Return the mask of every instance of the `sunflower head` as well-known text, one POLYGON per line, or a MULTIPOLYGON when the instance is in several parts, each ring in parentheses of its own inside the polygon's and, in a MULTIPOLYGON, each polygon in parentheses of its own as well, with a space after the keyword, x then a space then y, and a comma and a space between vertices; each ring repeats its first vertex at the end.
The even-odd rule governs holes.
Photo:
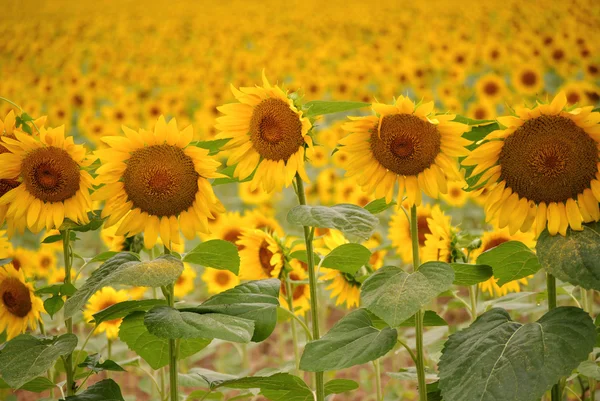
MULTIPOLYGON (((104 287, 91 296, 83 312, 84 319, 88 322, 93 320, 93 315, 115 304, 126 301, 130 298, 128 291, 124 290, 117 290, 111 287, 104 287)), ((103 322, 98 327, 96 333, 106 332, 107 339, 117 339, 122 318, 119 318, 103 322)))
POLYGON ((238 285, 240 281, 238 276, 231 272, 226 270, 222 270, 211 268, 205 268, 205 269, 201 277, 203 281, 206 285, 209 294, 217 294, 230 289, 238 285))
POLYGON ((91 208, 91 201, 89 193, 92 183, 92 176, 84 169, 90 162, 86 157, 86 149, 81 145, 74 144, 73 137, 65 137, 64 126, 54 129, 41 127, 39 139, 18 131, 14 131, 15 138, 1 137, 4 147, 9 151, 0 154, 0 180, 4 180, 0 187, 1 191, 7 191, 0 198, 0 205, 7 205, 6 218, 22 230, 27 226, 34 232, 39 232, 43 227, 48 230, 60 227, 66 217, 76 222, 85 223, 89 222, 87 213, 91 208))
POLYGON ((112 136, 101 138, 110 148, 96 151, 96 155, 101 159, 102 165, 97 171, 96 183, 103 186, 93 194, 93 199, 106 201, 101 217, 108 217, 104 227, 109 227, 120 221, 119 227, 113 235, 120 236, 126 235, 131 236, 144 231, 144 245, 149 249, 155 245, 159 236, 168 247, 180 243, 180 231, 189 239, 193 239, 198 231, 208 232, 208 219, 225 210, 216 197, 208 180, 222 176, 216 171, 220 163, 208 155, 208 150, 189 145, 194 135, 191 125, 180 131, 174 118, 167 123, 161 115, 152 132, 141 129, 137 132, 123 126, 124 136, 112 136))
POLYGON ((242 230, 242 235, 236 244, 244 247, 240 252, 241 265, 240 274, 240 279, 249 280, 256 280, 270 278, 279 278, 282 269, 284 264, 283 251, 279 243, 276 238, 267 232, 257 229, 247 228, 242 230))
POLYGON ((35 296, 32 285, 25 281, 25 277, 22 271, 15 269, 11 264, 0 267, 0 332, 6 330, 8 340, 26 331, 28 327, 35 330, 38 321, 41 317, 41 313, 43 306, 42 300, 35 296))
POLYGON ((232 86, 232 92, 239 103, 226 104, 217 108, 225 115, 217 119, 216 128, 222 131, 216 136, 221 139, 230 138, 228 143, 221 149, 231 151, 226 165, 236 165, 234 176, 242 180, 248 177, 254 172, 254 176, 251 182, 251 188, 260 187, 268 193, 289 186, 297 173, 303 180, 309 181, 304 168, 305 158, 305 146, 312 147, 312 139, 308 134, 312 126, 310 122, 294 104, 293 100, 277 85, 271 85, 265 76, 263 70, 263 87, 243 87, 238 90, 232 86))
POLYGON ((564 93, 559 93, 550 104, 539 104, 533 108, 521 108, 516 110, 516 116, 499 117, 498 121, 504 128, 488 134, 484 143, 472 152, 462 163, 467 166, 474 166, 471 176, 482 174, 475 186, 482 186, 488 190, 485 206, 488 222, 497 217, 499 228, 509 227, 510 234, 520 231, 525 232, 533 229, 538 235, 547 227, 551 235, 559 233, 565 236, 568 226, 577 231, 582 229, 582 222, 600 221, 600 211, 598 205, 600 198, 599 146, 600 136, 600 113, 592 111, 592 106, 566 110, 567 99, 564 93))
POLYGON ((400 96, 393 105, 375 103, 371 106, 377 115, 364 117, 349 117, 352 121, 347 123, 343 128, 351 133, 339 142, 343 146, 338 153, 346 155, 348 160, 346 167, 348 176, 357 176, 357 181, 366 193, 374 193, 376 198, 385 197, 387 202, 391 202, 396 183, 399 185, 398 196, 400 200, 406 188, 409 205, 420 204, 422 191, 432 198, 438 198, 439 194, 447 193, 447 181, 459 179, 460 175, 453 158, 466 155, 466 145, 471 143, 460 135, 469 130, 469 126, 453 121, 455 115, 432 115, 433 102, 424 103, 417 106, 408 98, 400 96))

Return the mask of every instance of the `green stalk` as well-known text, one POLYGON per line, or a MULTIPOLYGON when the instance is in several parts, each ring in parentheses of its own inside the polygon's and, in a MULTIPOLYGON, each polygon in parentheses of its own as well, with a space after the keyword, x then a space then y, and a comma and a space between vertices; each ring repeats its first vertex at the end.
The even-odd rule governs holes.
MULTIPOLYGON (((299 369, 300 358, 298 346, 298 338, 296 324, 295 319, 290 320, 292 334, 294 355, 295 361, 295 368, 297 372, 299 369)), ((294 314, 293 299, 292 286, 286 274, 285 280, 286 290, 286 294, 288 306, 291 313, 294 314)))
MULTIPOLYGON (((416 364, 418 379, 419 401, 427 401, 427 391, 426 387, 425 374, 423 342, 423 312, 422 309, 416 313, 415 318, 416 342, 416 355, 417 359, 416 364)), ((420 265, 418 231, 417 209, 414 204, 411 208, 411 217, 410 222, 413 257, 413 261, 414 271, 418 271, 420 265)))
POLYGON ((381 374, 380 359, 376 359, 373 363, 375 372, 376 390, 377 397, 376 400, 379 401, 383 401, 383 396, 381 378, 381 374))
MULTIPOLYGON (((65 275, 64 284, 72 284, 71 281, 72 253, 70 241, 70 232, 68 229, 62 232, 63 236, 63 250, 65 270, 65 275)), ((73 355, 70 353, 66 355, 64 360, 66 375, 67 396, 74 395, 75 391, 73 360, 73 355)), ((68 333, 73 334, 73 323, 72 318, 69 318, 64 321, 68 333)))
MULTIPOLYGON (((595 291, 592 289, 586 291, 586 309, 589 314, 593 317, 594 302, 595 295, 595 291)), ((595 392, 597 382, 594 378, 588 377, 590 393, 590 401, 595 401, 596 399, 595 395, 596 391, 595 392)), ((594 353, 592 352, 589 357, 589 361, 595 361, 594 353)), ((582 292, 586 290, 581 289, 582 292)))
MULTIPOLYGON (((556 281, 554 276, 548 272, 546 273, 547 283, 548 306, 548 310, 554 310, 557 306, 556 281)), ((560 381, 552 387, 551 392, 551 401, 561 401, 560 381)))
MULTIPOLYGON (((314 233, 308 226, 304 226, 304 233, 307 255, 307 263, 309 279, 311 310, 311 316, 313 337, 314 341, 320 338, 317 289, 317 280, 314 263, 313 240, 314 233)), ((324 372, 315 372, 316 401, 324 401, 325 397, 324 388, 324 372)), ((304 188, 302 180, 298 174, 296 174, 296 184, 298 200, 300 205, 306 205, 306 200, 304 188)))
POLYGON ((473 286, 469 286, 469 291, 471 306, 471 311, 472 321, 475 321, 477 317, 477 292, 476 294, 477 289, 477 285, 471 285, 473 286))
MULTIPOLYGON (((175 339, 169 339, 169 368, 170 390, 170 401, 179 401, 178 384, 178 344, 175 339)), ((167 287, 166 296, 167 294, 167 301, 170 307, 174 308, 174 282, 167 287)), ((164 249, 164 254, 170 254, 170 251, 165 244, 164 249)))

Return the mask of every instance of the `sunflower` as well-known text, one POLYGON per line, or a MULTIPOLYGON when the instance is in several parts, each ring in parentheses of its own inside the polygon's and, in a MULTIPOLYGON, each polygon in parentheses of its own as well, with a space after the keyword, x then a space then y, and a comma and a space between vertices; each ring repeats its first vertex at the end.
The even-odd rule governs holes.
POLYGON ((26 283, 23 271, 17 270, 11 264, 0 267, 0 332, 7 331, 7 341, 26 331, 28 327, 34 330, 37 326, 37 321, 41 319, 41 311, 43 311, 43 304, 40 298, 35 296, 33 287, 28 283, 26 283))
POLYGON ((460 136, 470 128, 462 123, 453 122, 455 115, 446 115, 430 116, 434 102, 424 103, 416 107, 410 99, 400 95, 393 106, 374 102, 372 108, 379 116, 349 117, 352 121, 345 124, 344 129, 352 133, 339 141, 343 146, 338 153, 348 155, 347 176, 358 176, 357 182, 365 192, 374 193, 376 198, 386 197, 387 203, 391 202, 396 181, 399 185, 398 199, 402 199, 405 188, 410 206, 421 203, 421 190, 434 199, 441 193, 447 193, 447 179, 459 179, 460 175, 452 158, 466 155, 467 150, 463 147, 471 143, 460 136))
POLYGON ((448 193, 444 195, 441 195, 441 197, 449 206, 456 207, 462 207, 466 203, 469 198, 468 192, 464 191, 463 188, 466 187, 466 183, 463 181, 457 181, 448 183, 448 193))
MULTIPOLYGON (((485 231, 481 239, 482 243, 480 247, 472 251, 471 257, 475 262, 480 254, 508 241, 519 241, 531 248, 535 248, 535 240, 532 233, 518 233, 511 235, 508 229, 496 229, 492 231, 485 231)), ((518 279, 507 283, 501 286, 497 285, 498 279, 494 277, 490 277, 486 282, 479 283, 479 287, 482 291, 487 292, 492 296, 500 297, 505 295, 510 292, 521 292, 520 284, 526 285, 528 282, 527 278, 518 279)))
POLYGON ((216 197, 208 179, 222 176, 216 170, 220 163, 208 155, 208 150, 193 146, 188 146, 193 136, 193 130, 191 125, 179 132, 175 119, 170 120, 168 125, 162 115, 158 120, 152 132, 141 129, 137 132, 124 126, 125 137, 119 136, 109 136, 101 139, 111 148, 95 151, 103 164, 97 171, 96 184, 105 184, 93 194, 95 200, 107 200, 101 217, 108 217, 104 227, 109 227, 122 220, 114 235, 121 236, 132 236, 144 231, 144 243, 146 248, 153 248, 159 236, 168 247, 181 242, 179 233, 180 229, 186 238, 193 239, 198 231, 208 232, 208 218, 213 218, 216 213, 224 212, 224 208, 216 197))
POLYGON ((18 271, 22 271, 28 276, 34 276, 34 269, 35 253, 28 249, 21 247, 16 247, 10 252, 9 257, 11 260, 11 265, 18 271))
POLYGON ((252 188, 252 184, 249 182, 239 183, 239 196, 243 203, 251 205, 261 205, 269 202, 272 200, 273 196, 260 188, 252 188))
POLYGON ((529 231, 533 227, 538 236, 547 226, 551 236, 560 233, 565 236, 568 226, 575 230, 582 230, 582 222, 600 221, 600 211, 598 205, 600 198, 600 174, 598 170, 600 133, 600 113, 592 111, 592 106, 565 111, 567 99, 564 93, 560 93, 548 104, 541 104, 532 109, 524 108, 516 110, 517 116, 501 117, 497 121, 507 128, 488 133, 486 142, 474 150, 462 163, 467 166, 476 166, 471 175, 483 173, 476 186, 483 185, 490 190, 485 206, 488 221, 498 218, 499 228, 509 227, 510 234, 529 231))
MULTIPOLYGON (((235 244, 240 239, 243 229, 251 226, 248 220, 240 215, 240 213, 236 211, 237 212, 229 212, 220 214, 218 219, 214 222, 212 222, 210 227, 212 233, 208 234, 201 234, 201 238, 205 241, 213 239, 221 239, 235 244)), ((243 248, 241 245, 237 245, 239 251, 243 248)))
POLYGON ((543 70, 538 66, 531 64, 525 64, 515 69, 512 74, 511 81, 512 85, 518 93, 529 95, 533 95, 541 93, 544 87, 543 70))
POLYGON ((257 280, 269 278, 278 278, 284 263, 282 249, 274 237, 270 234, 259 229, 249 229, 247 228, 242 230, 242 237, 235 243, 239 246, 243 246, 243 249, 239 252, 241 260, 239 278, 245 280, 257 280))
POLYGON ((427 223, 430 233, 425 234, 425 240, 423 248, 421 251, 422 258, 422 262, 436 261, 440 261, 448 263, 453 262, 454 245, 456 238, 456 234, 455 230, 451 225, 451 217, 446 215, 438 208, 432 208, 431 217, 427 219, 427 223))
MULTIPOLYGON (((305 315, 310 309, 310 288, 308 284, 303 283, 297 284, 291 283, 292 293, 292 300, 293 312, 298 315, 305 315)), ((287 275, 291 281, 300 281, 307 280, 307 275, 301 263, 298 260, 294 259, 289 262, 292 269, 287 275)), ((284 279, 282 279, 279 299, 282 306, 290 310, 290 307, 288 301, 286 285, 284 279)))
POLYGON ((174 290, 175 297, 182 298, 193 291, 195 287, 195 280, 197 275, 195 269, 188 264, 184 262, 184 269, 182 273, 175 283, 174 290))
POLYGON ((48 277, 49 272, 56 267, 57 260, 55 252, 53 248, 42 247, 36 251, 34 255, 33 266, 32 272, 34 277, 39 278, 43 278, 48 277))
POLYGON ((217 294, 230 289, 238 285, 240 281, 238 276, 231 272, 226 270, 222 270, 211 268, 205 268, 201 278, 206 285, 209 294, 217 294))
MULTIPOLYGON (((406 263, 412 263, 412 244, 411 239, 410 224, 406 214, 402 209, 397 209, 390 219, 389 225, 388 236, 401 259, 406 263)), ((432 218, 432 206, 428 204, 417 207, 417 214, 418 236, 420 253, 421 257, 425 243, 426 235, 431 233, 429 226, 428 219, 432 218)), ((434 205, 433 209, 439 209, 439 205, 434 205)))
POLYGON ((217 119, 216 128, 222 131, 217 135, 217 139, 232 138, 222 149, 232 150, 226 165, 236 165, 233 175, 241 180, 247 178, 255 171, 252 181, 252 188, 261 187, 267 192, 280 191, 284 186, 289 187, 297 172, 304 181, 310 181, 305 171, 305 145, 312 146, 312 140, 308 133, 311 128, 311 123, 280 88, 269 83, 263 72, 263 87, 243 87, 238 90, 231 86, 232 91, 239 103, 226 104, 217 108, 226 115, 217 119))
POLYGON ((118 227, 116 224, 112 226, 107 228, 104 226, 100 232, 100 237, 103 242, 108 248, 109 251, 114 251, 119 252, 125 250, 124 248, 126 239, 125 236, 121 236, 115 235, 118 227))
MULTIPOLYGON (((248 226, 254 228, 265 231, 272 234, 275 234, 279 237, 283 237, 285 233, 283 229, 276 219, 264 212, 260 209, 255 209, 253 210, 247 210, 244 214, 244 218, 247 222, 248 226)), ((267 208, 265 212, 270 212, 267 208)))
MULTIPOLYGON (((87 212, 92 207, 89 192, 93 180, 90 174, 82 168, 89 164, 84 146, 74 144, 73 137, 65 137, 64 126, 57 128, 41 128, 39 139, 14 131, 15 138, 1 137, 10 153, 0 153, 0 179, 13 179, 19 176, 18 185, 4 194, 0 199, 0 205, 7 205, 6 218, 14 222, 21 233, 26 226, 36 233, 44 228, 48 230, 61 227, 65 217, 79 223, 89 222, 87 212)), ((13 233, 9 224, 9 236, 13 233)))
MULTIPOLYGON (((116 290, 111 287, 104 287, 91 296, 83 312, 83 315, 86 322, 89 322, 93 320, 93 315, 115 304, 129 300, 129 295, 127 290, 116 290)), ((96 330, 96 333, 106 332, 107 339, 112 340, 118 338, 119 327, 123 318, 119 318, 108 321, 102 322, 96 330)))
POLYGON ((476 90, 479 100, 494 103, 496 103, 502 99, 505 95, 507 91, 505 82, 500 76, 493 74, 487 74, 479 79, 476 84, 476 90))

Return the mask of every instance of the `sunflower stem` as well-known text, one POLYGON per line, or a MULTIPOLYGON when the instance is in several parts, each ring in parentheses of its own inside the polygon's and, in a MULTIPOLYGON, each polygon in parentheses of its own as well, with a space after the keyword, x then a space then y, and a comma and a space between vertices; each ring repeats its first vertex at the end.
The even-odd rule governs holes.
POLYGON ((469 286, 469 292, 471 305, 470 310, 471 308, 471 313, 472 321, 475 321, 477 317, 477 285, 471 285, 473 286, 469 286))
MULTIPOLYGON (((546 273, 547 283, 548 307, 548 311, 555 309, 557 305, 556 280, 554 276, 548 272, 546 273)), ((561 401, 560 381, 552 387, 551 392, 551 401, 561 401)))
MULTIPOLYGON (((297 330, 296 326, 295 319, 290 320, 292 335, 294 356, 295 360, 295 368, 297 372, 299 369, 299 364, 300 358, 298 346, 298 339, 297 330)), ((285 280, 286 292, 288 307, 292 314, 294 314, 293 300, 293 296, 291 284, 286 274, 285 280)))
MULTIPOLYGON (((427 401, 427 393, 425 377, 424 355, 423 344, 423 312, 421 308, 415 315, 416 354, 416 364, 418 380, 419 401, 427 401)), ((412 248, 413 252, 413 265, 414 271, 418 271, 420 264, 419 252, 418 231, 417 209, 415 204, 411 208, 411 216, 410 220, 412 248)))
MULTIPOLYGON (((70 240, 70 230, 67 229, 62 232, 63 240, 63 251, 65 270, 65 276, 64 283, 67 285, 72 284, 71 279, 72 258, 72 254, 70 240)), ((74 395, 75 393, 74 373, 73 360, 73 353, 68 353, 65 358, 66 383, 67 389, 67 396, 74 395)), ((68 334, 73 334, 73 325, 72 318, 65 319, 65 324, 68 334)))
POLYGON ((375 399, 378 401, 383 401, 383 396, 381 378, 381 372, 380 359, 376 359, 374 362, 373 360, 375 378, 375 382, 377 398, 375 399))
MULTIPOLYGON (((314 263, 313 241, 313 237, 311 228, 307 226, 303 226, 307 255, 307 263, 309 278, 311 313, 313 339, 317 341, 320 337, 318 309, 317 286, 317 280, 314 263)), ((325 397, 324 388, 324 372, 316 372, 315 375, 316 401, 324 401, 325 397)), ((296 174, 297 197, 300 205, 306 205, 306 200, 304 188, 302 180, 298 174, 296 174)))
MULTIPOLYGON (((587 312, 593 317, 593 315, 595 293, 594 289, 586 290, 582 289, 580 290, 586 294, 586 305, 585 307, 587 312)), ((590 401, 596 401, 595 392, 597 382, 594 378, 588 377, 590 393, 590 401)), ((593 351, 589 357, 589 361, 595 361, 595 355, 593 351)))

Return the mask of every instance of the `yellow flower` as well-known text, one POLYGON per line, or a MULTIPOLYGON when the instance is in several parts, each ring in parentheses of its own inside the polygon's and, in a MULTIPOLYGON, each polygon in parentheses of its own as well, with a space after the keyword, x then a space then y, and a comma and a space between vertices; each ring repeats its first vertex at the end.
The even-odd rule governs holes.
POLYGON ((52 269, 56 267, 57 260, 55 250, 51 247, 45 247, 43 246, 35 252, 31 272, 32 275, 37 278, 46 278, 52 269))
POLYGON ((10 256, 13 252, 13 247, 11 243, 6 236, 6 231, 4 230, 0 230, 0 259, 3 259, 11 257, 10 256))
POLYGON ((544 87, 543 70, 538 66, 531 64, 522 64, 513 71, 511 82, 513 87, 520 93, 530 95, 541 94, 544 87))
MULTIPOLYGON (((89 222, 87 212, 92 207, 89 192, 93 180, 89 173, 82 168, 88 164, 86 157, 86 149, 81 145, 74 144, 73 137, 65 137, 64 126, 52 129, 41 128, 40 138, 34 137, 15 131, 15 140, 5 136, 1 138, 9 152, 0 154, 0 179, 13 179, 19 176, 19 185, 6 193, 0 199, 0 205, 8 205, 6 218, 13 221, 19 231, 23 232, 26 227, 37 233, 44 228, 48 230, 60 227, 66 217, 76 222, 85 223, 89 222)), ((13 233, 9 225, 9 236, 13 233)))
POLYGON ((239 183, 239 194, 240 198, 245 204, 256 205, 261 205, 267 203, 272 200, 272 195, 268 193, 260 188, 252 188, 252 184, 249 182, 239 183))
MULTIPOLYGON (((402 260, 406 263, 412 263, 412 244, 411 239, 410 224, 405 211, 401 209, 397 209, 391 217, 389 224, 388 236, 392 242, 392 245, 396 250, 402 260)), ((432 216, 432 206, 428 204, 417 207, 417 217, 418 235, 420 255, 422 259, 423 253, 423 248, 425 244, 426 235, 431 233, 428 221, 432 216)), ((439 210, 439 206, 434 204, 433 209, 439 210)))
POLYGON ((195 279, 197 275, 195 269, 188 264, 184 262, 184 269, 182 273, 175 283, 174 289, 175 297, 182 298, 193 291, 195 287, 195 279))
POLYGON ((208 179, 222 176, 216 171, 220 163, 208 155, 208 150, 189 145, 194 133, 190 125, 180 132, 174 118, 167 123, 161 115, 152 132, 141 129, 137 132, 123 126, 124 136, 109 136, 101 139, 111 148, 95 151, 103 164, 97 171, 96 184, 105 184, 93 194, 94 200, 105 200, 106 204, 102 212, 102 217, 108 217, 104 227, 109 227, 122 220, 114 235, 121 236, 126 235, 131 236, 144 231, 144 246, 149 249, 155 245, 158 237, 170 248, 175 244, 180 244, 180 230, 187 239, 193 239, 198 231, 208 232, 208 219, 225 210, 215 195, 208 179))
POLYGON ((445 216, 441 209, 433 207, 431 217, 426 220, 430 231, 430 233, 425 234, 425 239, 424 246, 422 250, 422 262, 435 261, 442 261, 447 263, 452 262, 453 241, 455 236, 455 232, 451 225, 451 216, 445 216))
POLYGON ((455 207, 462 207, 466 203, 469 198, 469 193, 462 189, 466 186, 466 182, 462 181, 457 181, 448 183, 448 193, 440 197, 449 205, 455 207))
POLYGON ((484 292, 488 292, 491 296, 500 297, 506 295, 510 292, 521 292, 521 284, 526 286, 528 282, 527 278, 524 278, 512 281, 500 286, 497 283, 498 279, 492 277, 486 281, 479 284, 480 289, 484 292))
POLYGON ((499 101, 505 96, 507 91, 505 82, 500 76, 493 74, 487 74, 478 80, 476 85, 476 89, 478 96, 480 100, 493 103, 497 103, 499 101))
POLYGON ((32 284, 26 283, 23 271, 15 269, 11 264, 0 267, 0 332, 6 331, 8 340, 26 331, 28 327, 34 330, 37 326, 37 321, 41 319, 41 312, 43 309, 43 304, 41 299, 35 296, 32 284))
POLYGON ((283 229, 276 219, 267 214, 260 209, 255 209, 253 210, 247 210, 244 214, 244 219, 246 220, 249 227, 259 229, 267 232, 271 234, 275 234, 279 237, 283 237, 285 233, 283 229))
POLYGON ((205 269, 201 277, 203 281, 207 286, 208 294, 217 294, 230 289, 238 285, 240 281, 238 276, 231 272, 226 270, 222 270, 211 268, 205 268, 205 269))
POLYGON ((227 166, 236 165, 233 176, 242 180, 250 176, 255 171, 251 184, 252 188, 260 187, 267 192, 278 191, 289 186, 297 172, 304 181, 309 181, 305 171, 305 145, 312 146, 312 140, 308 133, 311 128, 311 123, 287 96, 285 92, 276 85, 272 86, 263 73, 263 87, 243 87, 238 90, 231 86, 232 91, 239 103, 226 104, 217 108, 226 115, 217 119, 216 128, 222 131, 217 135, 217 139, 232 138, 222 149, 232 151, 227 162, 227 166))
MULTIPOLYGON (((91 296, 83 312, 83 315, 86 322, 93 320, 93 314, 97 313, 115 304, 129 300, 129 295, 127 290, 118 290, 118 291, 111 287, 104 287, 91 296)), ((119 328, 123 318, 119 318, 101 323, 96 330, 96 333, 106 332, 107 339, 112 340, 118 338, 119 328)))
MULTIPOLYGON (((216 220, 211 222, 210 228, 211 232, 210 234, 201 234, 201 238, 205 241, 212 239, 221 239, 235 244, 240 239, 243 229, 251 226, 246 218, 242 217, 239 212, 228 212, 226 213, 220 214, 216 220)), ((238 250, 242 249, 238 244, 238 250)))
POLYGON ((498 122, 507 128, 492 132, 485 138, 486 142, 474 150, 462 163, 467 166, 475 166, 472 175, 483 174, 476 185, 484 185, 489 191, 485 206, 488 222, 497 218, 499 228, 509 227, 509 231, 512 235, 518 231, 526 232, 533 228, 537 236, 547 227, 551 235, 559 233, 565 235, 569 226, 574 230, 582 230, 582 222, 600 221, 600 211, 598 205, 600 198, 600 173, 598 168, 600 133, 600 112, 592 112, 592 106, 574 109, 569 111, 565 110, 567 99, 564 93, 559 93, 550 104, 540 104, 532 109, 522 108, 516 110, 517 116, 498 117, 498 122))
POLYGON ((108 248, 109 251, 114 251, 119 252, 124 250, 125 240, 126 240, 125 236, 119 235, 115 235, 119 225, 114 225, 108 228, 104 227, 100 230, 100 236, 103 242, 108 248))
POLYGON ((455 115, 431 115, 434 102, 424 103, 416 107, 410 99, 400 96, 393 105, 375 103, 371 106, 378 116, 356 117, 348 117, 353 121, 346 123, 344 129, 352 133, 341 140, 339 144, 344 145, 338 153, 348 154, 347 176, 358 176, 357 183, 368 193, 374 193, 376 198, 385 197, 387 202, 391 202, 396 183, 398 183, 398 199, 402 199, 405 189, 410 206, 421 204, 421 190, 434 199, 447 191, 447 180, 461 179, 454 158, 466 155, 467 151, 465 146, 471 142, 460 136, 470 128, 462 123, 453 122, 455 115))
POLYGON ((279 278, 283 264, 283 253, 277 241, 267 232, 257 229, 243 229, 241 238, 237 242, 237 246, 244 246, 239 253, 241 258, 239 277, 244 280, 256 280, 270 278, 279 278))
MULTIPOLYGON (((291 283, 291 287, 293 312, 297 315, 305 315, 310 309, 310 288, 308 284, 303 283, 297 284, 291 283)), ((308 276, 301 262, 296 259, 293 259, 289 262, 292 269, 287 275, 291 281, 303 281, 308 279, 308 276)), ((282 278, 280 292, 280 304, 287 309, 291 310, 288 301, 287 289, 285 281, 285 278, 282 278)))

